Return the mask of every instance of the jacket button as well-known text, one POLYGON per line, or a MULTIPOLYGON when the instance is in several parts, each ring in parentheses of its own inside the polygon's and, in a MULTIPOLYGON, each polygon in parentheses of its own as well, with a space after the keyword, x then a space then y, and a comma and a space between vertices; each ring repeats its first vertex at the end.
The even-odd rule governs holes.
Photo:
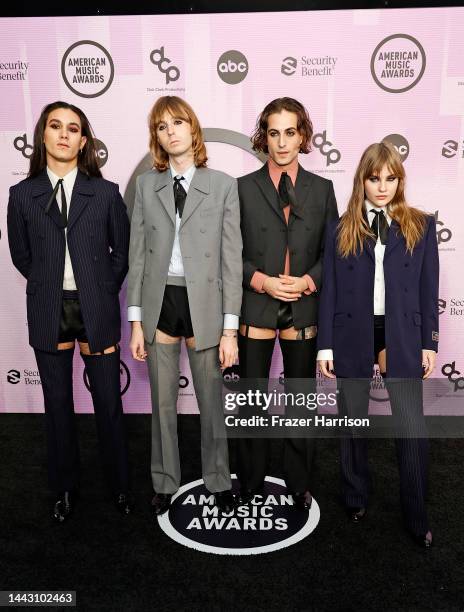
POLYGON ((267 227, 263 226, 261 227, 261 231, 265 232, 266 230, 267 232, 267 227))
POLYGON ((347 316, 348 318, 352 318, 352 317, 351 313, 348 313, 347 316))
POLYGON ((404 289, 405 293, 408 293, 408 288, 406 288, 404 289))
POLYGON ((405 267, 409 267, 409 263, 405 263, 404 266, 405 267))
POLYGON ((205 257, 209 258, 211 256, 210 252, 205 252, 205 257))
POLYGON ((264 253, 261 249, 259 252, 258 250, 258 255, 261 256, 265 255, 264 254, 264 253))
POLYGON ((208 277, 208 282, 213 282, 214 278, 212 277, 208 277))
POLYGON ((97 256, 93 256, 95 257, 93 258, 95 262, 98 261, 98 257, 97 256))
POLYGON ((349 265, 348 268, 350 271, 354 269, 354 266, 353 265, 349 265))
POLYGON ((206 229, 202 227, 201 229, 200 227, 200 233, 204 234, 206 231, 206 229))
POLYGON ((288 231, 287 230, 283 228, 279 231, 284 232, 288 231))
POLYGON ((155 230, 156 230, 156 226, 152 225, 152 229, 155 230))
POLYGON ((153 253, 153 249, 151 248, 149 248, 149 252, 152 253, 153 253))

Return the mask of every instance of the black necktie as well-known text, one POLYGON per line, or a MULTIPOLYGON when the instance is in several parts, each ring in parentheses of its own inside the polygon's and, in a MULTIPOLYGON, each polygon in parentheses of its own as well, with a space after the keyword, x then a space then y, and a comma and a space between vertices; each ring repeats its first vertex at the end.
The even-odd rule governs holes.
POLYGON ((278 186, 279 200, 280 207, 283 209, 288 205, 290 205, 290 210, 297 216, 302 216, 302 212, 301 208, 298 204, 296 197, 295 191, 290 177, 287 172, 282 172, 281 175, 278 186))
POLYGON ((180 218, 182 218, 185 202, 187 194, 184 188, 181 184, 181 180, 185 180, 183 176, 177 177, 177 175, 174 179, 174 187, 173 185, 174 193, 174 198, 175 202, 176 214, 178 214, 180 218))
POLYGON ((61 187, 61 214, 63 223, 65 228, 67 225, 67 203, 65 194, 64 190, 63 179, 59 179, 56 184, 50 197, 44 212, 48 214, 52 205, 55 200, 57 192, 61 187))
POLYGON ((383 210, 377 211, 379 210, 372 209, 369 211, 375 215, 371 225, 372 230, 378 239, 380 237, 381 244, 385 245, 387 244, 388 232, 389 226, 384 214, 383 210))
POLYGON ((67 211, 67 202, 64 189, 63 179, 59 179, 58 183, 60 184, 61 194, 61 213, 64 226, 65 228, 67 225, 68 216, 67 211))

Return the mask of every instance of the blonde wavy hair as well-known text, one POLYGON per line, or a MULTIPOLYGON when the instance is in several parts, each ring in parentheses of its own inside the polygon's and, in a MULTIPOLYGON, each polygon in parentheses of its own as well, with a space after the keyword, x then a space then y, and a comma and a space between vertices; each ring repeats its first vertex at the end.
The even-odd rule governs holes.
POLYGON ((149 115, 149 126, 150 136, 149 145, 154 167, 159 171, 164 171, 168 169, 169 165, 169 159, 168 155, 160 145, 157 136, 157 128, 162 121, 165 113, 169 113, 172 117, 182 119, 190 124, 192 132, 194 163, 196 167, 205 167, 208 159, 199 120, 190 105, 182 99, 176 96, 162 96, 156 101, 149 115))
POLYGON ((394 197, 387 207, 388 215, 398 223, 401 232, 405 239, 407 250, 411 253, 418 242, 423 236, 426 224, 427 214, 406 204, 404 192, 405 182, 405 171, 400 157, 393 145, 387 142, 373 143, 363 153, 354 177, 352 194, 349 200, 346 212, 342 215, 338 225, 337 247, 340 255, 345 258, 351 255, 356 255, 362 253, 365 239, 375 238, 364 213, 365 191, 364 186, 365 180, 372 176, 378 176, 385 165, 390 173, 398 178, 398 186, 394 197))

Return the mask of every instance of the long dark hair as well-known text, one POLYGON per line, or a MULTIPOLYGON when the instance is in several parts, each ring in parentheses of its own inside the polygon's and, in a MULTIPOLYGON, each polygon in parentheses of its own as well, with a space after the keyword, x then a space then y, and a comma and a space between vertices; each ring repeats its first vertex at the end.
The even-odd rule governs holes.
POLYGON ((87 138, 86 142, 78 158, 78 168, 84 173, 89 176, 96 177, 101 177, 102 175, 97 163, 97 158, 93 132, 89 121, 83 111, 74 105, 61 101, 56 101, 45 106, 42 111, 34 130, 33 152, 30 161, 28 177, 35 177, 47 166, 46 151, 44 141, 44 133, 48 117, 51 112, 59 108, 68 109, 78 115, 81 123, 81 134, 87 138))

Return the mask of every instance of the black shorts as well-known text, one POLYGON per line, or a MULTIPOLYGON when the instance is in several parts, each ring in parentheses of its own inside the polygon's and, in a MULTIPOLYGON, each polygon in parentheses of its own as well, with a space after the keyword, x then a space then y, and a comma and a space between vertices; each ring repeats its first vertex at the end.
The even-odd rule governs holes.
POLYGON ((77 291, 63 291, 62 309, 61 313, 58 343, 70 342, 77 339, 80 342, 88 343, 88 340, 82 317, 77 291))
POLYGON ((161 311, 157 327, 159 330, 173 337, 182 337, 189 338, 194 336, 186 287, 166 284, 161 311))

